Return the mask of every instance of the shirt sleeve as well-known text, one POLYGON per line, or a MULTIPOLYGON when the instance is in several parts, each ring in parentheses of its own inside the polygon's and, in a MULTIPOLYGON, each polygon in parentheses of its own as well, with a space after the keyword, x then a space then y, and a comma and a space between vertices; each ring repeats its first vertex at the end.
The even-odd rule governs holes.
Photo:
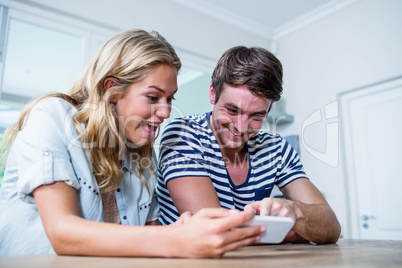
POLYGON ((280 160, 281 158, 279 169, 278 167, 276 183, 280 189, 285 186, 289 183, 297 179, 304 178, 308 178, 304 170, 303 166, 300 162, 300 158, 295 149, 291 147, 291 146, 285 139, 281 138, 281 143, 280 160))
POLYGON ((171 122, 166 128, 162 136, 159 159, 159 173, 163 178, 165 185, 169 180, 181 177, 192 177, 196 176, 205 177, 209 177, 209 175, 206 168, 205 169, 204 155, 201 143, 194 130, 187 122, 181 119, 178 119, 171 122))
POLYGON ((63 181, 76 189, 80 188, 73 169, 68 151, 68 134, 70 129, 64 126, 69 124, 72 126, 71 116, 68 111, 68 104, 60 99, 49 98, 42 101, 32 109, 25 119, 24 125, 18 134, 13 144, 13 149, 17 157, 17 163, 18 179, 17 184, 18 194, 21 199, 30 203, 34 203, 32 192, 38 187, 45 184, 50 184, 59 181, 63 181))

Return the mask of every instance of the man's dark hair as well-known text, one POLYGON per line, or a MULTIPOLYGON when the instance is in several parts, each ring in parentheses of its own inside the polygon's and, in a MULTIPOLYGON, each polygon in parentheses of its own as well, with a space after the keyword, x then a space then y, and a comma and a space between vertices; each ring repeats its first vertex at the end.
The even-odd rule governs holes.
POLYGON ((242 46, 238 46, 230 49, 225 52, 220 59, 217 64, 212 75, 212 85, 215 92, 215 102, 217 102, 223 89, 224 84, 231 86, 245 86, 254 94, 274 101, 278 101, 282 93, 282 75, 283 77, 282 65, 278 59, 271 53, 264 48, 256 47, 249 48, 242 46))

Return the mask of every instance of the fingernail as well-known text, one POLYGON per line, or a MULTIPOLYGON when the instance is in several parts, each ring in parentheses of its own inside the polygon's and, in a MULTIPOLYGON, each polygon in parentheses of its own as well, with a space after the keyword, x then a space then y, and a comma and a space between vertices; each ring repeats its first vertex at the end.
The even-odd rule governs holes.
POLYGON ((261 234, 262 233, 266 231, 266 227, 265 226, 261 226, 260 229, 261 234))
POLYGON ((261 236, 256 236, 256 237, 255 241, 259 241, 261 238, 261 236))

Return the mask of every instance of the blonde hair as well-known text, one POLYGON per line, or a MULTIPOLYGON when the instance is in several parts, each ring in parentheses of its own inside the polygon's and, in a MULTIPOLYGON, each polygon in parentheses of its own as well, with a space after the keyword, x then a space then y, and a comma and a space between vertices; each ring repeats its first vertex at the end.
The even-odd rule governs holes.
POLYGON ((22 128, 26 116, 33 107, 41 100, 48 97, 58 97, 67 101, 77 108, 78 112, 73 117, 73 122, 81 142, 85 147, 90 157, 94 175, 102 192, 112 191, 120 184, 122 177, 122 160, 128 152, 138 154, 135 164, 140 178, 149 192, 149 188, 144 176, 145 171, 148 167, 154 176, 156 171, 152 168, 152 143, 142 147, 134 149, 127 145, 124 135, 119 129, 119 120, 113 104, 109 101, 112 94, 122 98, 130 85, 143 79, 151 69, 158 65, 166 65, 175 68, 178 72, 181 67, 181 63, 173 47, 160 35, 156 31, 149 32, 137 29, 120 32, 112 36, 101 48, 84 69, 71 90, 66 93, 52 93, 33 100, 25 107, 18 122, 10 126, 6 131, 1 151, 5 159, 18 132, 22 128), (112 78, 116 83, 106 91, 104 87, 107 78, 112 78), (86 125, 85 129, 81 129, 81 124, 86 125), (146 167, 140 163, 149 163, 146 167))

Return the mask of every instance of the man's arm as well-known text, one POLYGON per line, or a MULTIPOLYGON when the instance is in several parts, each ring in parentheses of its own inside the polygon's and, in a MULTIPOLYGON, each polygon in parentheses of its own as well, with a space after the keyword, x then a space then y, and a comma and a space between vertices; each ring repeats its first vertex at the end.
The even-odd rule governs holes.
MULTIPOLYGON (((340 225, 334 213, 318 189, 307 179, 297 179, 281 189, 286 199, 266 198, 261 201, 255 202, 247 206, 253 209, 260 215, 267 215, 291 217, 295 220, 295 224, 292 230, 285 239, 284 242, 302 242, 311 241, 317 243, 333 243, 338 240, 340 233, 340 225)), ((219 200, 210 178, 206 177, 183 177, 170 180, 167 185, 173 201, 180 214, 186 211, 194 213, 203 208, 209 208, 220 207, 219 200)))
POLYGON ((307 179, 297 179, 281 189, 286 199, 294 200, 293 201, 297 218, 294 230, 302 237, 310 241, 318 243, 334 243, 338 241, 341 231, 341 227, 335 214, 319 190, 307 179))
POLYGON ((336 216, 318 189, 307 179, 298 179, 290 183, 281 189, 286 199, 267 198, 249 205, 245 209, 253 208, 260 215, 286 216, 291 217, 295 220, 295 224, 292 230, 285 239, 285 242, 292 242, 311 241, 317 243, 335 243, 338 239, 340 234, 341 228, 336 216))
POLYGON ((193 214, 203 208, 219 208, 220 206, 219 200, 215 189, 209 177, 183 177, 177 178, 171 180, 167 183, 167 187, 169 191, 175 206, 180 214, 181 214, 187 211, 191 212, 193 214))
MULTIPOLYGON (((281 189, 286 199, 266 198, 246 206, 254 209, 259 215, 267 215, 291 217, 295 220, 295 224, 292 230, 285 239, 284 242, 302 242, 311 241, 317 243, 333 243, 338 240, 340 233, 340 225, 334 213, 318 189, 307 179, 297 179, 281 189)), ((186 211, 194 213, 203 208, 207 208, 220 207, 219 200, 211 180, 207 177, 183 177, 170 180, 167 185, 173 201, 180 214, 186 211)))

